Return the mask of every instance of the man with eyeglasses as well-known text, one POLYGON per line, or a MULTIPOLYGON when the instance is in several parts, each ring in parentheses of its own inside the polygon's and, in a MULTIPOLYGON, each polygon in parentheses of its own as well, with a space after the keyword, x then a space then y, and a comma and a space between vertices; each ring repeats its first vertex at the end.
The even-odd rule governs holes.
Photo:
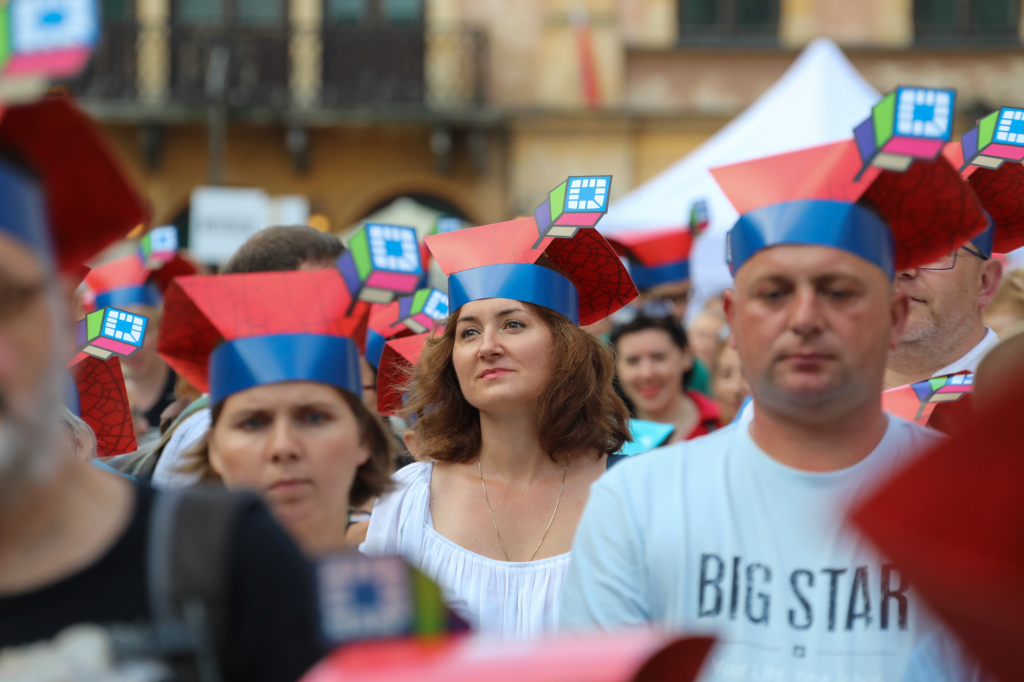
POLYGON ((987 230, 963 246, 935 261, 918 267, 899 270, 896 274, 895 289, 909 297, 910 309, 906 328, 899 344, 889 355, 885 377, 885 389, 925 380, 934 376, 941 376, 974 370, 985 353, 999 341, 997 335, 984 325, 983 312, 994 296, 1002 279, 1003 269, 1000 261, 992 257, 994 227, 990 226, 987 230))

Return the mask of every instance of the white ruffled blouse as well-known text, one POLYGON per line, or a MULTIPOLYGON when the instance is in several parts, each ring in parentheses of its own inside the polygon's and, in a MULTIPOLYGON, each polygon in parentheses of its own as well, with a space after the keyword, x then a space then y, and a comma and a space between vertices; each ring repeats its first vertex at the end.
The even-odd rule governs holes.
POLYGON ((377 499, 372 514, 366 540, 358 549, 369 555, 399 554, 439 585, 449 606, 481 633, 509 639, 529 639, 554 631, 558 623, 562 589, 570 560, 570 553, 531 562, 507 562, 487 558, 459 546, 434 531, 430 510, 430 483, 433 463, 419 462, 404 467, 394 475, 395 489, 377 499))

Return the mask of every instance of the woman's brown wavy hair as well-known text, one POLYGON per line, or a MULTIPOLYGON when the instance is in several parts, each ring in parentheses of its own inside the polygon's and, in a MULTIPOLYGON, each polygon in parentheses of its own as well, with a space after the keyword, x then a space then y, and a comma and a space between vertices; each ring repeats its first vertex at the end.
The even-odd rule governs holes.
MULTIPOLYGON (((524 303, 531 313, 545 323, 552 333, 555 362, 550 383, 533 404, 539 424, 540 444, 553 460, 579 450, 595 450, 601 455, 618 453, 629 437, 627 408, 613 389, 614 363, 611 352, 599 339, 584 331, 564 316, 545 307, 524 303)), ((461 463, 476 459, 481 446, 479 411, 467 402, 462 393, 452 360, 459 310, 446 319, 444 334, 427 341, 416 367, 409 373, 407 397, 401 415, 407 419, 414 419, 418 446, 417 458, 461 463)))

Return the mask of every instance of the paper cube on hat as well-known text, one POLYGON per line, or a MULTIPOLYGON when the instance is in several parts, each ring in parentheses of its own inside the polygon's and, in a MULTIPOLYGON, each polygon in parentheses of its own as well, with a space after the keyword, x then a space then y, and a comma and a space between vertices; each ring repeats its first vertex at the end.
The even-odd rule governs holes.
POLYGON ((860 155, 853 139, 711 169, 712 175, 741 216, 727 236, 727 261, 734 273, 760 249, 782 244, 803 244, 828 246, 846 250, 876 265, 892 278, 896 270, 929 263, 950 253, 987 228, 989 220, 976 194, 942 155, 932 160, 918 160, 903 173, 869 166, 859 175, 860 155), (857 203, 862 199, 879 212, 857 203))
POLYGON ((699 199, 692 203, 689 216, 689 227, 694 237, 699 236, 709 225, 710 218, 707 201, 703 199, 699 199))
POLYGON ((8 107, 0 119, 0 149, 23 161, 39 179, 38 183, 10 164, 0 161, 0 233, 16 238, 45 260, 53 259, 61 272, 73 272, 105 248, 147 220, 147 209, 122 172, 95 124, 66 97, 49 97, 35 103, 8 107))
POLYGON ((174 277, 195 275, 196 267, 175 253, 168 262, 155 262, 156 269, 147 266, 138 252, 134 252, 96 267, 89 272, 84 281, 87 293, 93 300, 92 305, 98 308, 110 306, 132 306, 159 307, 162 303, 163 293, 174 277))
POLYGON ((931 611, 940 617, 987 674, 1006 682, 1024 679, 1024 627, 1019 616, 1024 609, 1024 589, 1020 578, 1024 573, 1024 498, 1024 459, 1020 455, 1020 407, 1024 400, 1024 375, 1018 372, 1007 384, 1013 387, 997 396, 998 405, 987 410, 953 437, 939 441, 935 447, 891 478, 851 514, 853 520, 882 553, 898 567, 900 583, 909 584, 927 601, 931 611))
POLYGON ((6 85, 5 92, 43 93, 50 79, 70 77, 78 73, 86 66, 98 38, 100 17, 96 0, 11 0, 0 7, 0 84, 6 85), (23 82, 21 89, 14 85, 17 80, 23 82))
POLYGON ((171 260, 176 256, 179 244, 177 227, 173 225, 154 227, 142 237, 139 244, 139 257, 146 266, 157 270, 160 265, 171 260))
POLYGON ((919 382, 889 389, 882 393, 882 405, 884 411, 897 417, 926 426, 936 406, 941 403, 958 401, 973 391, 974 375, 970 373, 935 377, 919 382))
MULTIPOLYGON (((1010 163, 990 164, 963 161, 970 145, 965 134, 960 144, 952 143, 945 146, 943 154, 949 162, 960 169, 961 176, 965 178, 978 196, 992 223, 988 230, 970 240, 986 257, 996 253, 1007 253, 1024 246, 1024 165, 1015 161, 1010 163)), ((1024 137, 1020 149, 1024 152, 1024 137)))
POLYGON ((97 438, 97 456, 108 457, 135 451, 137 446, 134 424, 119 358, 115 356, 104 360, 97 357, 85 355, 71 365, 70 371, 76 387, 78 405, 75 411, 92 429, 97 438))
POLYGON ((693 234, 689 229, 681 228, 664 228, 666 229, 622 232, 608 237, 608 241, 620 255, 628 259, 629 273, 638 289, 644 291, 663 284, 685 281, 690 279, 689 256, 693 241, 693 234))
POLYGON ((426 342, 434 335, 443 333, 443 328, 439 328, 431 332, 395 338, 386 342, 380 357, 377 378, 377 409, 379 414, 387 416, 397 415, 403 405, 407 379, 411 370, 419 360, 426 342))
POLYGON ((515 220, 465 229, 452 233, 427 236, 425 240, 434 259, 448 277, 449 309, 453 311, 470 301, 491 298, 508 298, 547 307, 582 325, 592 324, 615 312, 637 296, 637 290, 625 267, 612 247, 597 230, 578 230, 571 238, 543 237, 536 246, 537 224, 533 218, 520 218, 515 220), (537 263, 550 264, 550 268, 537 263))
POLYGON ((398 301, 399 305, 399 317, 403 324, 415 333, 423 333, 429 331, 433 328, 436 321, 445 319, 449 315, 448 295, 438 289, 430 288, 419 290, 410 296, 401 297, 398 301))
POLYGON ((210 394, 213 405, 233 394, 256 386, 291 381, 310 381, 338 387, 360 397, 362 393, 358 343, 352 338, 366 323, 363 313, 350 315, 353 298, 340 274, 334 269, 322 270, 233 274, 176 278, 167 290, 158 351, 167 363, 195 387, 210 394))
POLYGON ((353 234, 349 241, 347 251, 337 260, 337 265, 355 299, 377 303, 388 303, 401 294, 409 294, 415 291, 423 274, 420 252, 415 228, 373 223, 367 223, 353 234))
POLYGON ((916 160, 933 160, 942 152, 943 145, 951 139, 954 110, 955 90, 914 87, 900 87, 888 94, 872 108, 871 115, 854 129, 854 135, 863 165, 861 172, 869 166, 891 171, 904 171, 916 160))
POLYGON ((445 603, 440 588, 398 555, 368 556, 355 551, 333 553, 318 559, 317 568, 321 631, 330 645, 337 646, 356 641, 410 636, 436 638, 448 633, 469 631, 468 624, 452 612, 445 603))
POLYGON ((1024 161, 1024 109, 1004 107, 979 120, 976 126, 960 137, 963 151, 963 165, 962 172, 968 164, 997 170, 1006 160, 1018 162, 1024 161))
POLYGON ((76 349, 75 362, 86 355, 106 359, 113 355, 128 357, 142 347, 148 320, 143 316, 109 307, 105 307, 87 314, 85 318, 76 323, 74 332, 76 349))
POLYGON ((539 236, 536 245, 547 236, 572 238, 580 228, 592 228, 607 212, 610 194, 611 176, 571 176, 550 192, 547 198, 534 212, 539 236))
POLYGON ((399 299, 388 304, 372 304, 367 325, 366 340, 364 356, 367 361, 374 369, 378 368, 383 350, 386 342, 391 339, 412 335, 414 333, 401 319, 401 304, 399 299))

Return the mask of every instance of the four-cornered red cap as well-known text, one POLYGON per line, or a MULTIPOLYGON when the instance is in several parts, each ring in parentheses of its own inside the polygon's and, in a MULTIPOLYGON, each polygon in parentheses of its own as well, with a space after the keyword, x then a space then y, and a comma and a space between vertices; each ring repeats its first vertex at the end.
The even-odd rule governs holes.
POLYGON ((988 230, 972 239, 972 243, 986 255, 1007 253, 1024 246, 1024 164, 1009 160, 1005 161, 997 168, 986 168, 971 164, 964 166, 962 143, 950 143, 943 149, 943 154, 954 168, 962 168, 961 174, 969 183, 979 198, 985 210, 992 219, 992 224, 988 230))
POLYGON ((91 427, 97 437, 97 456, 104 457, 119 455, 135 451, 137 446, 133 420, 119 358, 114 356, 105 360, 86 355, 81 361, 69 368, 77 390, 79 416, 91 427))
POLYGON ((758 250, 780 244, 818 244, 847 250, 875 264, 892 277, 894 270, 925 264, 951 252, 987 228, 989 221, 976 194, 942 155, 932 161, 916 160, 905 172, 887 171, 868 166, 858 178, 862 165, 856 142, 848 140, 712 169, 713 176, 741 216, 729 234, 728 251, 733 272, 758 250), (880 213, 880 221, 873 211, 855 203, 862 199, 880 213))
POLYGON ((629 273, 638 289, 646 290, 662 284, 689 280, 689 256, 693 241, 693 234, 689 228, 676 227, 659 229, 622 232, 607 237, 609 242, 621 256, 627 257, 629 261, 629 273))
POLYGON ((176 278, 167 291, 158 351, 167 363, 194 386, 209 393, 214 404, 233 394, 256 386, 287 381, 310 381, 336 386, 361 397, 362 390, 357 343, 350 337, 365 329, 365 319, 347 314, 353 298, 339 272, 331 270, 256 273, 176 278))
POLYGON ((376 304, 372 306, 367 326, 365 352, 364 357, 372 367, 378 368, 385 345, 388 340, 412 335, 415 333, 401 321, 401 303, 398 299, 388 304, 376 304))
POLYGON ((570 238, 545 237, 538 242, 538 230, 534 217, 521 219, 428 236, 424 238, 433 257, 449 279, 449 308, 453 311, 470 301, 491 298, 509 298, 547 307, 582 325, 592 324, 617 311, 637 296, 636 287, 614 250, 601 234, 592 229, 579 230, 570 238))
POLYGON ((1019 371, 1007 379, 1010 389, 993 396, 993 408, 987 408, 975 421, 892 478, 851 515, 854 522, 893 564, 889 582, 893 590, 909 585, 929 603, 986 672, 1003 681, 1024 680, 1024 624, 1019 616, 1024 610, 1024 523, 1024 495, 1024 464, 1020 443, 1020 407, 1024 399, 1024 375, 1019 371))
POLYGON ((137 305, 156 307, 162 304, 162 296, 173 278, 195 275, 197 271, 195 266, 177 254, 157 269, 152 269, 145 264, 136 251, 128 255, 103 264, 93 269, 84 279, 91 304, 95 308, 137 305))
POLYGON ((377 408, 380 415, 391 416, 397 415, 403 404, 407 381, 411 370, 419 360, 427 340, 433 336, 443 334, 443 327, 421 334, 392 339, 385 343, 379 362, 377 382, 377 408))
POLYGON ((54 96, 31 104, 12 106, 5 110, 0 121, 0 157, 7 152, 15 163, 24 163, 40 178, 44 192, 45 210, 49 225, 49 236, 42 236, 42 243, 50 241, 58 268, 63 272, 72 272, 113 242, 125 236, 137 226, 148 220, 146 205, 128 182, 96 125, 66 97, 54 96))

